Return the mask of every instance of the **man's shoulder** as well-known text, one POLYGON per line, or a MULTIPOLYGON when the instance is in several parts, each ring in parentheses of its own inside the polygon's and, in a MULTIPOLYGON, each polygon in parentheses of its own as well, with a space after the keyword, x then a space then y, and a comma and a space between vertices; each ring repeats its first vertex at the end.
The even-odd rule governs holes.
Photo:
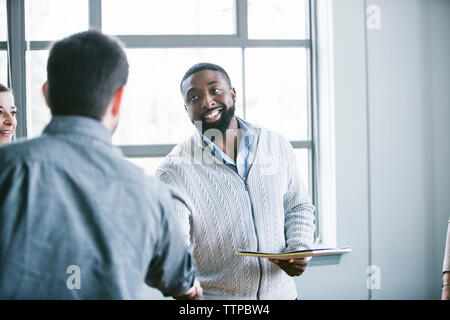
POLYGON ((198 150, 201 150, 199 146, 200 143, 197 136, 193 134, 182 142, 178 144, 173 148, 169 154, 167 154, 163 161, 163 164, 168 165, 179 165, 183 164, 187 162, 191 162, 194 158, 195 152, 198 152, 198 150))
POLYGON ((198 165, 202 165, 203 153, 202 144, 201 139, 199 142, 200 135, 196 136, 195 133, 184 141, 174 147, 170 153, 166 155, 156 172, 155 176, 167 184, 171 181, 176 180, 180 182, 193 173, 198 169, 198 165))
POLYGON ((148 175, 144 173, 141 177, 141 183, 145 185, 145 189, 141 190, 144 192, 148 192, 151 194, 156 194, 161 192, 163 193, 168 190, 166 190, 166 186, 158 179, 154 176, 152 176, 148 175))
POLYGON ((244 122, 249 129, 253 132, 254 132, 262 138, 260 139, 269 141, 272 140, 280 140, 289 141, 281 134, 273 130, 257 124, 253 123, 251 123, 242 119, 239 120, 243 122, 244 122))
POLYGON ((290 146, 290 141, 284 136, 280 133, 271 129, 266 128, 261 126, 254 126, 259 132, 259 143, 262 144, 266 145, 267 147, 271 149, 275 147, 280 148, 280 147, 284 148, 290 146))
POLYGON ((6 145, 0 145, 0 163, 2 163, 2 167, 7 164, 17 164, 30 159, 37 158, 46 153, 46 146, 51 146, 51 144, 48 144, 43 137, 39 137, 27 140, 23 139, 6 145))
POLYGON ((163 198, 167 198, 168 191, 165 185, 155 177, 147 175, 143 169, 130 162, 118 152, 105 152, 97 150, 99 154, 94 155, 96 150, 80 150, 78 145, 74 146, 67 142, 50 136, 41 136, 33 139, 19 141, 0 147, 0 166, 6 177, 14 172, 18 173, 26 168, 39 172, 40 168, 45 167, 46 172, 53 171, 60 173, 65 172, 65 176, 78 176, 77 182, 81 185, 91 184, 92 179, 96 180, 97 185, 118 183, 125 186, 128 190, 132 190, 132 197, 144 201, 159 201, 163 198), (76 157, 71 156, 71 147, 74 154, 80 154, 76 157), (56 150, 64 148, 64 154, 56 150), (80 161, 86 162, 81 165, 80 161))
POLYGON ((100 148, 79 143, 75 140, 69 140, 61 138, 58 136, 44 134, 38 137, 26 140, 21 140, 0 147, 0 163, 2 168, 35 165, 45 165, 47 171, 53 168, 58 171, 75 172, 76 170, 78 176, 89 175, 94 178, 95 174, 110 176, 113 179, 122 179, 126 182, 131 182, 134 184, 141 184, 144 171, 125 159, 120 152, 112 148, 100 148))

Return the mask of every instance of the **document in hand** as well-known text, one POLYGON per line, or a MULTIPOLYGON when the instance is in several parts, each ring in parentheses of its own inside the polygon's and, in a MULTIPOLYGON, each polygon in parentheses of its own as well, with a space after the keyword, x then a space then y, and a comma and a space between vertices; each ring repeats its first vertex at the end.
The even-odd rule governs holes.
POLYGON ((337 248, 322 248, 303 250, 282 252, 278 253, 270 253, 254 251, 240 250, 236 252, 237 255, 250 256, 265 258, 280 260, 298 259, 300 258, 316 256, 338 254, 350 252, 353 250, 348 246, 337 248))

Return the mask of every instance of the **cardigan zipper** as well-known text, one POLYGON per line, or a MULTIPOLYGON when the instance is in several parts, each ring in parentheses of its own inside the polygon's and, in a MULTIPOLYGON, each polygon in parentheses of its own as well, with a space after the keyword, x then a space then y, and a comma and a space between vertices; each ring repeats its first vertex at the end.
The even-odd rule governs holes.
MULTIPOLYGON (((252 216, 253 226, 254 231, 256 240, 256 244, 257 246, 256 251, 259 251, 259 238, 256 225, 256 221, 254 213, 254 208, 250 192, 249 186, 247 181, 250 171, 250 170, 253 165, 253 163, 252 162, 248 168, 246 178, 243 178, 236 172, 230 168, 226 165, 225 166, 226 168, 238 176, 244 183, 245 190, 247 194, 250 204, 252 216)), ((257 300, 261 300, 260 297, 260 291, 262 280, 263 270, 261 262, 261 258, 257 258, 260 272, 258 285, 256 297, 257 300)))
MULTIPOLYGON (((247 174, 245 178, 243 178, 236 172, 230 168, 226 165, 224 166, 238 176, 244 183, 245 189, 250 202, 252 217, 254 230, 256 239, 257 251, 259 251, 259 238, 256 225, 256 221, 254 213, 254 209, 248 184, 247 180, 251 169, 253 165, 254 162, 255 161, 251 162, 247 170, 247 174)), ((260 292, 262 281, 263 270, 261 262, 261 258, 257 258, 260 272, 259 276, 258 289, 257 287, 256 299, 261 301, 260 296, 260 292)), ((255 153, 259 145, 259 133, 257 136, 256 142, 255 153)), ((257 158, 255 157, 254 161, 257 158)), ((217 159, 215 156, 214 157, 217 159)))
MULTIPOLYGON (((242 178, 238 173, 231 169, 226 166, 229 169, 235 173, 239 178, 243 180, 246 192, 250 202, 252 216, 253 224, 254 231, 256 239, 257 251, 259 251, 259 237, 256 225, 256 220, 255 216, 253 203, 252 200, 248 183, 248 177, 250 173, 250 171, 254 163, 254 161, 252 161, 248 167, 247 169, 247 173, 245 178, 242 178)), ((262 283, 263 270, 261 260, 261 258, 257 258, 258 260, 259 269, 260 273, 259 276, 259 280, 257 289, 256 298, 257 300, 261 300, 260 297, 260 291, 262 283)), ((258 134, 256 141, 255 153, 258 148, 259 144, 259 136, 258 134)), ((255 157, 253 160, 257 159, 255 157)))

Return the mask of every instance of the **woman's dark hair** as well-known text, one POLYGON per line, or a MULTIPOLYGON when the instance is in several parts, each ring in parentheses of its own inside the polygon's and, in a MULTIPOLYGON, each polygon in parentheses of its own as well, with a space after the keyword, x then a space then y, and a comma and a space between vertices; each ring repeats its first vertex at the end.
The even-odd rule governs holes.
POLYGON ((72 35, 57 42, 51 47, 47 65, 47 100, 53 115, 78 115, 90 117, 99 120, 103 117, 110 102, 116 91, 127 82, 129 67, 125 52, 119 41, 96 30, 91 30, 72 35))

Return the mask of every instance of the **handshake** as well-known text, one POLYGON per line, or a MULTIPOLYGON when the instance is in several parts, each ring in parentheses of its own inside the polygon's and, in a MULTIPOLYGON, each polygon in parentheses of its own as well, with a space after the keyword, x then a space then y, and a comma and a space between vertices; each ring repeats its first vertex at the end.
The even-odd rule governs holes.
POLYGON ((174 297, 175 299, 180 300, 201 300, 203 296, 203 291, 201 286, 198 280, 196 279, 195 278, 193 286, 186 292, 182 296, 174 297))

